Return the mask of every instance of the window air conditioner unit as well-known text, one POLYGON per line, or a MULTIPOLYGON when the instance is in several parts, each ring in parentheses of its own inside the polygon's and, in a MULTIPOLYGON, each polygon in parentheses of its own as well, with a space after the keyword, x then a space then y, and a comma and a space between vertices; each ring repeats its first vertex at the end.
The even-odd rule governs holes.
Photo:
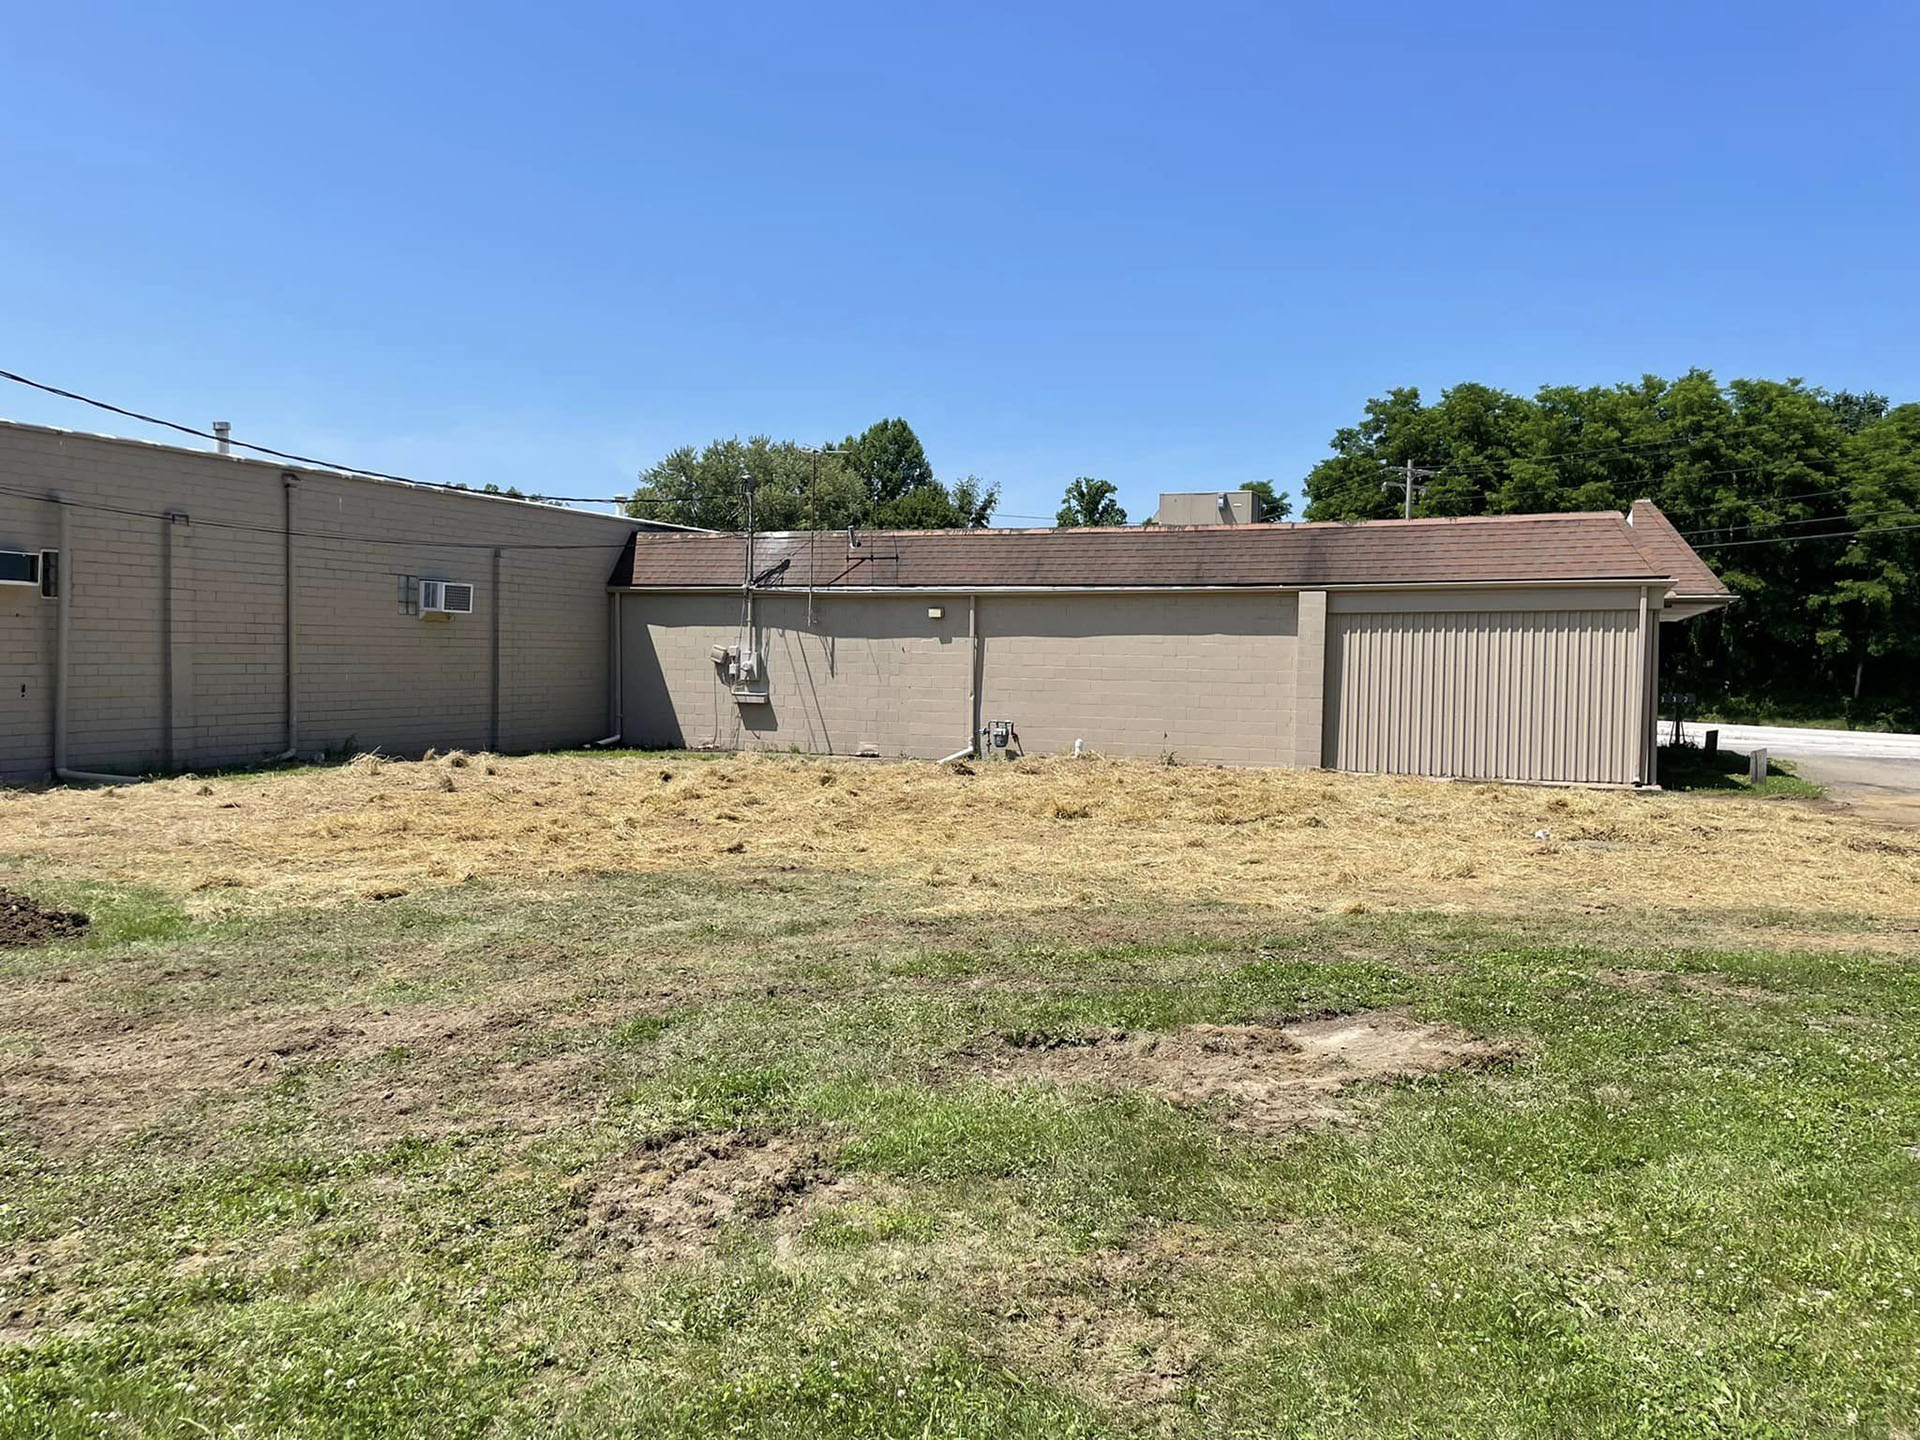
POLYGON ((51 598, 57 594, 58 551, 0 551, 0 585, 12 587, 37 588, 44 597, 51 598))
POLYGON ((439 580, 421 580, 420 585, 420 613, 470 614, 473 610, 474 587, 468 583, 439 580))

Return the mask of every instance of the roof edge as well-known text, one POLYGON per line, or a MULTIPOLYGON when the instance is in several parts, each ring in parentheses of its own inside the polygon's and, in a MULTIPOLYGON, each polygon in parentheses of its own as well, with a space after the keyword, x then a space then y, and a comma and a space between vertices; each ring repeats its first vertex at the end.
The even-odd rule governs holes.
POLYGON ((248 455, 226 454, 184 445, 0 418, 0 432, 17 432, 116 445, 191 457, 205 461, 271 471, 275 475, 290 474, 352 481, 416 493, 427 493, 531 507, 543 513, 561 512, 616 522, 634 533, 664 535, 680 533, 705 537, 723 533, 624 515, 467 488, 446 482, 409 481, 380 478, 366 473, 248 455), (665 530, 643 527, 668 526, 665 530))
MULTIPOLYGON (((1347 592, 1527 588, 1576 589, 1596 587, 1645 590, 1669 581, 1669 577, 1658 575, 1610 577, 1353 582, 1260 582, 1208 584, 1176 583, 1161 585, 1124 584, 1030 585, 942 584, 870 586, 820 585, 811 589, 803 584, 753 586, 758 596, 902 595, 909 594, 965 595, 1071 593, 1079 594, 1126 593, 1296 593, 1304 591, 1334 591, 1347 592)), ((697 594, 740 595, 742 584, 609 584, 605 587, 614 593, 697 594)))
MULTIPOLYGON (((1089 535, 1114 534, 1137 536, 1159 534, 1327 531, 1513 524, 1549 520, 1611 519, 1626 522, 1625 512, 1617 510, 1594 511, 1536 512, 1494 515, 1400 517, 1346 521, 1284 521, 1237 524, 1176 525, 1152 524, 1105 526, 992 526, 927 529, 883 529, 854 526, 855 533, 862 537, 979 536, 1009 536, 1055 534, 1089 535)), ((845 528, 814 530, 753 531, 756 540, 802 539, 811 536, 838 536, 846 534, 845 528)), ((743 530, 694 532, 707 535, 743 537, 743 530)))

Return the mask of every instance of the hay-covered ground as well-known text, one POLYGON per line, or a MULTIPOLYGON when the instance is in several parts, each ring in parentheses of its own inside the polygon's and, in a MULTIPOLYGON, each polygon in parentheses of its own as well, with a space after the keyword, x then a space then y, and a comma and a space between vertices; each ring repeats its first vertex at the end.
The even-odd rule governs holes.
POLYGON ((0 872, 25 948, 0 949, 0 1435, 615 1436, 1904 1435, 1920 1418, 1920 836, 1802 798, 1608 793, 1065 760, 950 769, 793 758, 625 754, 396 762, 0 796, 9 839, 0 872))
POLYGON ((1039 759, 959 771, 927 765, 761 755, 476 757, 458 753, 415 763, 365 756, 344 767, 211 781, 186 778, 100 791, 12 792, 0 807, 11 845, 109 877, 192 893, 199 914, 258 898, 274 904, 344 900, 485 878, 521 883, 621 874, 747 873, 780 866, 885 877, 942 890, 937 909, 988 911, 1073 904, 1232 901, 1294 913, 1431 908, 1519 914, 1579 906, 1683 910, 1765 908, 1797 916, 1920 919, 1920 835, 1861 824, 1840 808, 1712 795, 1634 794, 1291 771, 1169 767, 1139 762, 1039 759))

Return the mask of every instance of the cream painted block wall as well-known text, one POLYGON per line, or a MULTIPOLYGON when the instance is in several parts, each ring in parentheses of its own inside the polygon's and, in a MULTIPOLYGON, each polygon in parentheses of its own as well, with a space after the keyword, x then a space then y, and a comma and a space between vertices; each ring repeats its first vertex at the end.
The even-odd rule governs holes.
MULTIPOLYGON (((477 748, 489 742, 493 612, 492 547, 506 547, 500 572, 500 747, 534 749, 589 741, 607 733, 607 581, 630 527, 613 517, 297 470, 300 747, 477 748), (429 621, 403 611, 399 596, 405 575, 466 579, 476 586, 475 614, 429 621)), ((259 759, 285 748, 285 467, 174 448, 0 424, 0 548, 54 548, 59 510, 43 496, 66 493, 73 551, 61 565, 72 603, 68 763, 76 768, 136 774, 177 763, 202 767, 259 759), (181 511, 190 523, 173 529, 177 578, 171 611, 165 582, 169 523, 144 512, 181 511)), ((51 765, 55 604, 28 590, 0 590, 0 781, 43 780, 51 765)))
POLYGON ((739 705, 710 657, 712 646, 739 642, 741 598, 722 594, 635 594, 622 598, 624 734, 630 744, 688 748, 789 749, 828 754, 858 754, 866 746, 887 757, 941 758, 966 745, 969 654, 966 599, 936 595, 904 597, 821 596, 816 605, 817 626, 807 627, 805 598, 756 596, 755 633, 766 654, 767 703, 739 705), (939 620, 929 617, 930 606, 943 609, 939 620))
MULTIPOLYGON (((1098 752, 1241 764, 1293 763, 1296 598, 1289 594, 1204 595, 979 597, 981 720, 1011 719, 1029 754, 1070 750, 1076 737, 1098 752)), ((737 595, 637 594, 623 598, 625 736, 630 743, 665 746, 798 749, 851 755, 870 745, 881 755, 940 758, 971 742, 967 596, 819 597, 817 627, 807 628, 803 597, 756 598, 756 632, 767 651, 769 703, 739 706, 709 657, 712 646, 737 643, 740 612, 737 595)))
POLYGON ((1012 720, 1027 754, 1068 753, 1077 739, 1101 754, 1155 757, 1170 753, 1182 761, 1259 765, 1294 763, 1295 644, 1299 617, 1298 596, 1271 592, 984 597, 979 601, 983 638, 982 721, 1012 720))

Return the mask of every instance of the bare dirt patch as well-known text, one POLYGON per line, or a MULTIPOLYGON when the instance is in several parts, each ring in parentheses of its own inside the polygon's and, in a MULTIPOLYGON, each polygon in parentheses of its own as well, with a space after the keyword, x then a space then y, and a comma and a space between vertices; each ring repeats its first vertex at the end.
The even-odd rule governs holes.
POLYGON ((544 1128, 582 1110, 576 1084, 588 1061, 578 1055, 531 1056, 514 1052, 516 1042, 535 1028, 529 1016, 515 1010, 347 1010, 295 1016, 238 1012, 157 1023, 77 1006, 64 1022, 38 1031, 33 1054, 0 1054, 0 1123, 19 1125, 45 1149, 60 1151, 124 1139, 200 1098, 230 1096, 272 1082, 294 1068, 362 1064, 386 1055, 395 1061, 395 1075, 350 1087, 330 1108, 366 1133, 449 1129, 461 1123, 507 1124, 526 1129, 544 1128))
POLYGON ((21 948, 77 937, 85 933, 90 925, 89 917, 81 913, 45 909, 31 898, 0 888, 0 948, 21 948))
POLYGON ((1255 1133, 1282 1133, 1336 1121, 1352 1109, 1344 1093, 1361 1082, 1401 1080, 1493 1065, 1516 1058, 1513 1049, 1483 1041, 1454 1026, 1419 1021, 1394 1012, 1370 1012, 1285 1025, 1192 1025, 1167 1033, 1102 1032, 1064 1039, 1000 1040, 988 1047, 985 1062, 990 1074, 1010 1082, 1034 1081, 1117 1090, 1149 1090, 1183 1106, 1220 1105, 1233 1127, 1255 1133))
POLYGON ((730 1220, 770 1218, 788 1211, 809 1192, 833 1179, 816 1135, 729 1132, 688 1137, 625 1157, 578 1182, 572 1196, 579 1213, 569 1250, 578 1256, 627 1263, 655 1263, 696 1257, 714 1246, 720 1227, 730 1220))
POLYGON ((1782 997, 1776 992, 1737 981, 1724 976, 1708 973, 1639 969, 1608 969, 1594 972, 1594 978, 1602 983, 1643 994, 1669 993, 1679 991, 1750 1002, 1779 1001, 1782 997))

